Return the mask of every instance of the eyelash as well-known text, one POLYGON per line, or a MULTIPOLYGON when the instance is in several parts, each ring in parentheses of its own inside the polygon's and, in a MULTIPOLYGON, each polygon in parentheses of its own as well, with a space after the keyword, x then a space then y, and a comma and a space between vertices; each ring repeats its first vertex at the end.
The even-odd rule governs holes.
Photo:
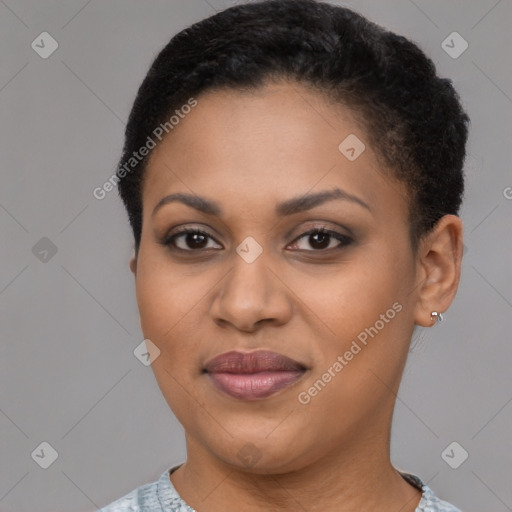
MULTIPOLYGON (((328 249, 320 249, 304 250, 307 252, 329 252, 333 250, 339 250, 349 245, 354 241, 349 237, 339 232, 322 227, 314 227, 295 238, 291 244, 295 245, 301 239, 314 234, 320 234, 327 235, 338 240, 341 244, 336 247, 328 249)), ((174 243, 177 238, 190 234, 201 234, 219 243, 206 232, 196 228, 183 228, 172 234, 165 237, 161 242, 161 244, 168 247, 172 250, 184 253, 192 253, 205 251, 209 249, 184 249, 176 247, 174 243)), ((297 249, 300 251, 305 251, 302 249, 297 249)))

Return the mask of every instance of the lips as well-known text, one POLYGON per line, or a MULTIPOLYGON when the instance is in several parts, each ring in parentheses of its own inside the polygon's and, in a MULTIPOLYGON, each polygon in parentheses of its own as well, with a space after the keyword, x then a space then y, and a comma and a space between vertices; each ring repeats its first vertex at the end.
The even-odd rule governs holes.
POLYGON ((246 400, 255 400, 268 397, 287 387, 292 385, 302 377, 306 370, 304 366, 298 362, 283 355, 273 352, 260 350, 252 352, 244 352, 232 351, 219 355, 206 363, 204 370, 218 390, 235 398, 246 400))

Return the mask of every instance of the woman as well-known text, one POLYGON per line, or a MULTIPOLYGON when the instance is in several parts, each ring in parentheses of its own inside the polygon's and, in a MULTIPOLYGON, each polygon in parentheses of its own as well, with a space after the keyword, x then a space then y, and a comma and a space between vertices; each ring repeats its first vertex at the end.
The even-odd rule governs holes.
POLYGON ((452 302, 459 283, 462 252, 462 225, 458 213, 463 192, 463 166, 469 121, 449 80, 437 77, 433 63, 413 43, 376 25, 348 9, 310 0, 277 0, 234 6, 177 34, 156 58, 139 90, 127 125, 124 152, 117 174, 121 193, 135 237, 135 255, 129 264, 136 278, 136 293, 147 352, 160 389, 186 433, 187 461, 101 510, 106 511, 144 510, 216 512, 268 510, 446 512, 459 510, 440 499, 417 476, 395 469, 390 461, 390 432, 393 410, 414 326, 433 327, 452 302))

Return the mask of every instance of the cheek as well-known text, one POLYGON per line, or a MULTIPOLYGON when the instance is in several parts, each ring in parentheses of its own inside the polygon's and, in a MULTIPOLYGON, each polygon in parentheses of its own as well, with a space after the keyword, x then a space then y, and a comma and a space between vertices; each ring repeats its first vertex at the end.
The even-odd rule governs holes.
POLYGON ((167 335, 187 313, 187 309, 192 308, 188 304, 194 300, 193 293, 193 287, 174 269, 165 260, 165 256, 159 255, 160 251, 152 249, 146 249, 146 244, 142 243, 139 258, 136 280, 136 293, 142 328, 143 332, 146 337, 159 339, 167 335))
POLYGON ((318 280, 311 280, 302 288, 308 291, 302 293, 305 301, 321 319, 325 319, 325 323, 330 326, 339 339, 357 335, 360 330, 370 326, 396 302, 401 300, 403 296, 401 289, 405 276, 400 277, 398 269, 404 267, 399 263, 393 263, 392 259, 383 254, 372 258, 361 258, 346 265, 340 266, 338 270, 318 280))
POLYGON ((201 337, 196 335, 198 327, 194 319, 194 311, 199 307, 198 298, 189 290, 193 289, 182 280, 171 277, 169 271, 159 266, 142 265, 138 273, 136 292, 140 315, 140 323, 144 338, 149 339, 159 348, 160 353, 151 366, 158 385, 166 401, 180 421, 186 422, 192 412, 187 410, 198 401, 192 400, 190 394, 195 395, 191 381, 198 372, 200 362, 199 357, 200 350, 199 341, 201 337))
POLYGON ((307 303, 322 321, 320 325, 325 336, 322 342, 317 345, 322 348, 317 353, 317 370, 313 376, 317 379, 335 365, 339 355, 342 359, 343 370, 333 373, 337 376, 329 386, 332 392, 323 394, 327 401, 345 400, 349 402, 360 399, 361 395, 368 396, 366 403, 374 403, 373 397, 387 391, 379 378, 389 384, 396 382, 406 357, 412 328, 411 313, 408 303, 409 279, 411 260, 401 261, 389 251, 376 252, 376 256, 352 266, 345 272, 343 268, 320 286, 312 283, 308 286, 307 303), (340 389, 339 395, 334 389, 340 389))
POLYGON ((191 312, 197 304, 197 298, 190 292, 191 286, 185 286, 184 282, 172 278, 171 273, 162 267, 143 263, 138 271, 136 285, 136 293, 140 317, 140 326, 145 339, 150 339, 160 350, 160 356, 152 366, 156 376, 158 371, 165 378, 165 369, 173 374, 183 373, 184 368, 193 363, 191 356, 194 352, 194 336, 190 336, 194 327, 191 323, 191 312))

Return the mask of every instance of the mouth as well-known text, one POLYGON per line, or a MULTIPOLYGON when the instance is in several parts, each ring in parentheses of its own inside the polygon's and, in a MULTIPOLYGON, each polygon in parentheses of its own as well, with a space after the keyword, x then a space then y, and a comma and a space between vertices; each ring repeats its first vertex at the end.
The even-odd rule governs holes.
POLYGON ((287 387, 291 386, 301 379, 307 369, 304 365, 283 355, 274 352, 261 350, 252 352, 243 352, 233 351, 224 353, 207 362, 203 370, 218 390, 234 398, 245 400, 256 400, 268 397, 287 387))

